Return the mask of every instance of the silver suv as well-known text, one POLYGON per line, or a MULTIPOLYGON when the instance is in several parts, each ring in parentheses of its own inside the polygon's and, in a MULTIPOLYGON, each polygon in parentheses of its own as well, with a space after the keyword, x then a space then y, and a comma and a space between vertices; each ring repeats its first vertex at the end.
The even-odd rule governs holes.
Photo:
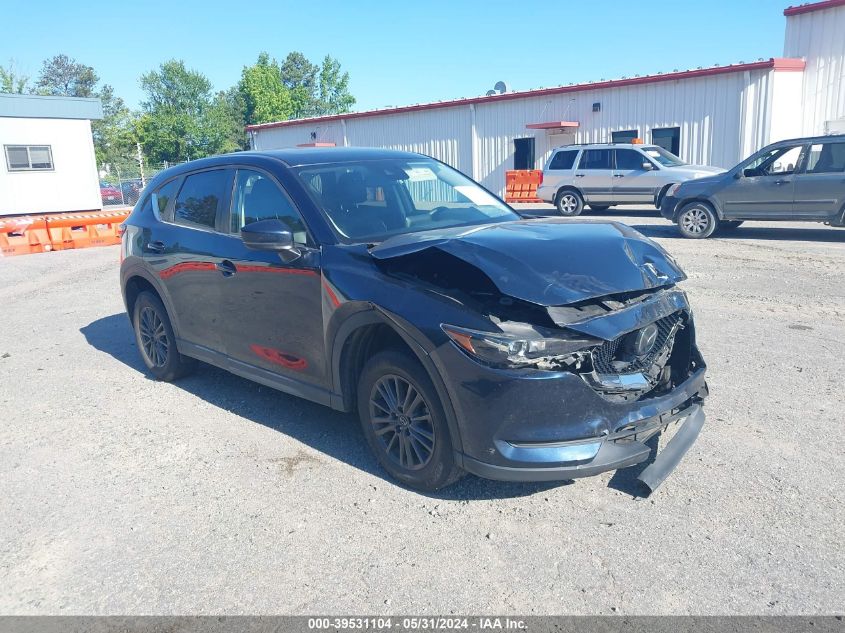
POLYGON ((625 143, 602 143, 596 144, 562 146, 554 151, 544 168, 542 184, 538 187, 537 194, 544 201, 553 203, 563 216, 578 216, 587 204, 592 210, 602 211, 614 205, 633 204, 652 204, 659 208, 662 197, 671 185, 724 172, 721 168, 706 166, 690 165, 660 146, 625 143))

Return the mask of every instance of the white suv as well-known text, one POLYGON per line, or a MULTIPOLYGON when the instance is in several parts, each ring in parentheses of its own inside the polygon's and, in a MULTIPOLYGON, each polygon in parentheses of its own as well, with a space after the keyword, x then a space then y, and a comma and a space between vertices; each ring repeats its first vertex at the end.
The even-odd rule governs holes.
POLYGON ((689 165, 660 146, 623 143, 602 143, 564 146, 554 150, 543 171, 542 183, 536 193, 544 201, 554 203, 562 216, 578 216, 586 205, 596 211, 602 211, 614 205, 633 204, 652 204, 659 208, 661 199, 671 185, 693 179, 724 172, 724 169, 707 166, 689 165))

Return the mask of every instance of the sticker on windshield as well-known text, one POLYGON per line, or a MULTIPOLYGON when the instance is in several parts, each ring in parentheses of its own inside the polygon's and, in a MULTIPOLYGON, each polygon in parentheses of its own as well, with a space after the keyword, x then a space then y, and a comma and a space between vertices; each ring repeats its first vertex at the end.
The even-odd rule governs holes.
POLYGON ((429 181, 438 179, 431 169, 427 167, 409 167, 403 170, 408 176, 408 180, 412 182, 429 181))
POLYGON ((498 206, 498 201, 493 196, 482 189, 474 186, 454 186, 455 191, 464 196, 471 202, 476 205, 487 206, 498 206))

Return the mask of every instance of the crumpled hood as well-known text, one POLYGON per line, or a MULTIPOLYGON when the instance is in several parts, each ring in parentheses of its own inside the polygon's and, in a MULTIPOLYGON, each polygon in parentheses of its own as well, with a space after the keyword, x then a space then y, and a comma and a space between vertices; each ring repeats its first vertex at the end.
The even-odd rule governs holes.
POLYGON ((403 234, 389 239, 369 251, 372 256, 381 260, 405 256, 430 248, 439 249, 476 267, 488 276, 503 294, 545 306, 561 306, 600 296, 672 285, 687 278, 683 272, 661 247, 629 227, 615 222, 575 222, 559 219, 517 221, 477 226, 403 234))

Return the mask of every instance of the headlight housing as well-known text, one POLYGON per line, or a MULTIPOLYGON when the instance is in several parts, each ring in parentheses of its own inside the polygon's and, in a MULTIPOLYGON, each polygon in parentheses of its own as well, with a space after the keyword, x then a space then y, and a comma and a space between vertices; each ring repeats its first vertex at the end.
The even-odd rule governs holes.
POLYGON ((680 187, 682 183, 673 183, 668 189, 666 193, 667 196, 673 196, 677 192, 680 187))
POLYGON ((516 368, 535 367, 542 369, 578 369, 591 348, 601 342, 579 334, 545 330, 524 324, 501 323, 503 332, 486 332, 445 324, 441 325, 442 330, 460 348, 474 358, 486 364, 498 367, 516 368))

